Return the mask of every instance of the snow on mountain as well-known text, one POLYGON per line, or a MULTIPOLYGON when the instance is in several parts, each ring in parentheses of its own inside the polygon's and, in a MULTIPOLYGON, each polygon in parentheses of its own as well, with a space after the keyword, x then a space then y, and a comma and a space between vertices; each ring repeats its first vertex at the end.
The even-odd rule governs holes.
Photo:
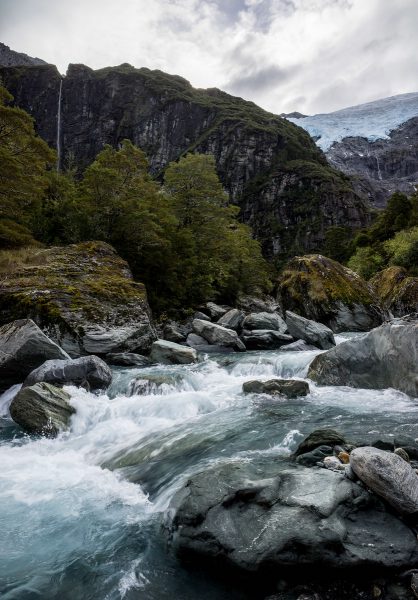
POLYGON ((418 92, 399 95, 343 109, 327 114, 319 114, 302 118, 289 118, 288 120, 304 128, 310 135, 316 139, 319 147, 326 152, 334 143, 342 140, 347 137, 361 137, 373 141, 380 139, 387 139, 390 132, 412 118, 418 116, 418 92))

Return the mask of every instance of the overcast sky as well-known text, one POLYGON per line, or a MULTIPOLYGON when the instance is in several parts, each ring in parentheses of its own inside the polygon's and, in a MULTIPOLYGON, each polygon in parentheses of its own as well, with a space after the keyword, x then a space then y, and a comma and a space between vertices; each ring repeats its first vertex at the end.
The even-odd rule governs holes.
POLYGON ((195 87, 217 87, 250 100, 275 113, 297 110, 309 114, 328 111, 400 93, 418 91, 418 0, 0 0, 0 40, 12 48, 55 64, 64 74, 69 62, 81 62, 95 68, 127 62, 137 67, 146 66, 185 76, 195 87))

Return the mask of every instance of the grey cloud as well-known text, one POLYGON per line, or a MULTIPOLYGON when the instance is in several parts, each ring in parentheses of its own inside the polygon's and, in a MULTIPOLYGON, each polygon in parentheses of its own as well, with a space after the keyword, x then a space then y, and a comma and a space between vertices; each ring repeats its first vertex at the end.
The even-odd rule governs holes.
POLYGON ((226 88, 232 92, 238 94, 244 94, 256 90, 257 93, 264 92, 276 87, 279 84, 288 80, 294 75, 294 70, 284 69, 278 66, 270 66, 248 74, 238 75, 227 84, 226 88))

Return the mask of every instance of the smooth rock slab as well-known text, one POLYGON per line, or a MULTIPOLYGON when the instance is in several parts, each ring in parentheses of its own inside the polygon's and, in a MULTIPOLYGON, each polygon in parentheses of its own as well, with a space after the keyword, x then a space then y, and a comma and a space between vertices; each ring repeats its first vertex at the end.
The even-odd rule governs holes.
POLYGON ((152 344, 151 353, 150 357, 152 361, 163 364, 188 364, 198 362, 197 353, 195 349, 172 342, 164 340, 158 340, 152 344))
POLYGON ((369 488, 395 508, 398 513, 405 515, 418 514, 418 476, 408 462, 399 456, 373 447, 362 447, 352 451, 350 457, 350 465, 355 473, 369 488))
POLYGON ((243 392, 248 393, 269 394, 274 395, 278 394, 283 395, 289 398, 295 398, 301 396, 306 396, 310 391, 308 383, 304 381, 294 380, 287 380, 273 379, 264 382, 256 380, 245 382, 243 385, 243 392))
POLYGON ((294 338, 303 340, 309 344, 312 344, 322 349, 329 349, 336 345, 332 330, 325 325, 303 317, 290 311, 286 311, 286 322, 289 334, 293 336, 294 338))
POLYGON ((198 335, 204 338, 210 344, 221 346, 229 347, 239 351, 245 351, 246 347, 239 338, 236 331, 224 327, 218 324, 205 321, 204 320, 194 319, 192 323, 193 331, 198 335))
POLYGON ((69 404, 70 396, 67 392, 48 383, 42 382, 23 389, 16 395, 11 404, 10 409, 11 418, 28 433, 39 434, 49 437, 55 437, 60 431, 68 427, 71 416, 76 410, 69 404))
POLYGON ((0 392, 4 391, 14 384, 22 382, 29 373, 44 363, 47 359, 68 359, 69 355, 54 342, 48 338, 32 320, 28 319, 23 319, 15 321, 0 328, 0 392))
POLYGON ((385 511, 382 504, 362 487, 346 479, 343 474, 324 469, 312 469, 301 467, 280 471, 277 465, 262 463, 239 464, 235 462, 210 469, 194 476, 175 494, 170 505, 168 529, 172 546, 180 558, 192 559, 204 566, 214 560, 219 567, 237 567, 253 574, 265 574, 269 571, 277 577, 285 575, 289 567, 309 566, 318 572, 329 574, 329 569, 377 568, 408 568, 415 565, 418 559, 418 544, 414 534, 398 517, 385 511))
POLYGON ((394 388, 416 397, 418 396, 418 315, 411 315, 407 317, 392 320, 374 329, 361 337, 346 341, 331 349, 315 357, 309 368, 308 377, 312 379, 321 385, 350 386, 358 388, 377 389, 394 388))
POLYGON ((108 365, 101 359, 96 356, 85 356, 77 359, 57 360, 48 360, 39 367, 30 373, 23 383, 23 387, 27 387, 42 382, 46 382, 55 385, 73 385, 85 387, 90 390, 104 390, 108 388, 112 380, 112 372, 108 365))

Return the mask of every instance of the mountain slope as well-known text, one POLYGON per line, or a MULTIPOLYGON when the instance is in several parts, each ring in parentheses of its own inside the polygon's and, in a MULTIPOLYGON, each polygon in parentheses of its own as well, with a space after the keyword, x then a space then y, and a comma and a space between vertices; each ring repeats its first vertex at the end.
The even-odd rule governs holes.
POLYGON ((57 146, 59 122, 61 165, 72 156, 81 169, 90 163, 106 143, 116 146, 124 138, 130 139, 147 153, 153 173, 159 177, 169 162, 188 152, 197 151, 214 155, 219 175, 233 202, 242 205, 242 219, 253 226, 256 236, 262 241, 265 255, 280 261, 289 255, 319 249, 329 226, 340 225, 356 228, 369 222, 368 205, 354 190, 348 178, 328 166, 323 154, 304 130, 276 115, 266 112, 254 104, 215 89, 203 90, 195 89, 183 78, 144 68, 138 69, 125 65, 95 71, 83 65, 70 65, 66 77, 62 78, 53 65, 28 67, 0 68, 0 73, 5 85, 15 97, 15 103, 31 113, 35 119, 39 134, 52 146, 57 146))
POLYGON ((318 145, 325 153, 330 163, 350 175, 357 175, 361 177, 358 186, 369 193, 370 198, 378 205, 384 205, 389 195, 398 190, 411 194, 418 183, 418 92, 400 95, 344 109, 328 114, 320 114, 303 118, 288 118, 310 133, 316 140, 318 145))
POLYGON ((31 57, 26 54, 17 52, 10 49, 10 47, 0 42, 0 65, 9 66, 21 66, 38 65, 47 64, 46 62, 38 58, 31 57))

